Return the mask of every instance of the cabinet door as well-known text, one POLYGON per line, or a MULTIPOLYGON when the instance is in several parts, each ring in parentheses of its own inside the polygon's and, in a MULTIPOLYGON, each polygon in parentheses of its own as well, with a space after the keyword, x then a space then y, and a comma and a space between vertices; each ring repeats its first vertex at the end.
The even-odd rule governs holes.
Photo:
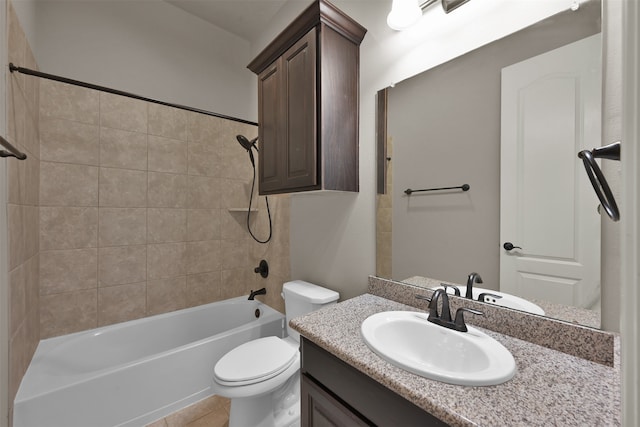
POLYGON ((286 110, 287 134, 285 140, 284 175, 284 188, 291 189, 318 185, 317 161, 316 78, 317 73, 316 64, 316 32, 314 28, 283 55, 284 79, 286 110))
POLYGON ((260 149, 259 156, 259 186, 260 194, 275 193, 282 185, 280 160, 285 153, 277 143, 286 135, 285 124, 282 119, 283 115, 283 103, 281 98, 282 86, 282 59, 276 61, 258 76, 259 128, 259 140, 258 145, 260 149))
POLYGON ((330 394, 317 385, 305 375, 301 375, 301 423, 302 427, 337 427, 368 426, 373 424, 365 422, 360 416, 344 405, 330 394))
POLYGON ((290 48, 270 66, 259 75, 260 171, 260 194, 270 194, 319 188, 317 136, 317 119, 316 87, 317 85, 316 30, 315 27, 290 48))

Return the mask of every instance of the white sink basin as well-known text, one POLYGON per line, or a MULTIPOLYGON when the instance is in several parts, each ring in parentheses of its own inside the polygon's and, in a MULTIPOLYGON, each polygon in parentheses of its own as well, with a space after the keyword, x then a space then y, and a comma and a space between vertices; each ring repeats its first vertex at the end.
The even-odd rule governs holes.
MULTIPOLYGON (((480 288, 474 286, 472 290, 473 299, 477 301, 480 294, 485 293, 501 296, 503 298, 496 299, 492 297, 486 296, 483 302, 527 312, 539 315, 546 315, 543 309, 537 305, 527 300, 510 294, 488 289, 480 288)), ((460 290, 462 298, 466 293, 466 286, 455 286, 460 290)), ((455 291, 451 288, 447 288, 447 293, 453 296, 455 291)), ((433 289, 437 289, 442 287, 431 288, 433 289)))
POLYGON ((401 311, 391 311, 375 314, 365 319, 361 326, 361 333, 366 344, 378 355, 390 363, 418 375, 451 384, 471 386, 486 386, 499 384, 507 381, 515 375, 516 365, 512 355, 502 344, 475 328, 468 326, 468 332, 460 332, 427 322, 428 315, 424 313, 401 311))

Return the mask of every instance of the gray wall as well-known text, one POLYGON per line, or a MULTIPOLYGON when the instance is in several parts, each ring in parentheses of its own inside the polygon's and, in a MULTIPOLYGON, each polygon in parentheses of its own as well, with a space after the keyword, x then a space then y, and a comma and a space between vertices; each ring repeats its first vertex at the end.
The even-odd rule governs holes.
POLYGON ((401 280, 416 274, 463 284, 469 272, 476 271, 484 278, 484 288, 499 289, 500 217, 500 91, 502 68, 599 32, 599 3, 582 6, 578 13, 569 11, 553 18, 553 25, 539 24, 483 47, 396 85, 389 93, 389 134, 394 143, 393 168, 393 278, 401 280), (467 182, 472 188, 467 192, 455 191, 447 193, 419 193, 408 197, 402 192, 407 189, 457 186, 467 182))
POLYGON ((246 67, 250 59, 250 42, 219 28, 164 1, 120 1, 97 0, 93 1, 16 1, 16 9, 32 46, 39 66, 42 71, 134 93, 144 96, 212 111, 249 120, 258 120, 255 105, 257 94, 257 83, 254 76, 246 67))

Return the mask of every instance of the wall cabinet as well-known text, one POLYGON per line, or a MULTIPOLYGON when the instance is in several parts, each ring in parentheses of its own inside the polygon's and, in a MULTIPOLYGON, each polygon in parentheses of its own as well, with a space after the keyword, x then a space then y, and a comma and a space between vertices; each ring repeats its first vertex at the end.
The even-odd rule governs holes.
POLYGON ((302 366, 301 371, 301 427, 336 426, 404 426, 445 427, 447 424, 345 363, 302 336, 301 341, 302 366))
POLYGON ((359 46, 367 30, 325 0, 316 0, 262 52, 247 67, 258 75, 259 191, 261 195, 316 190, 358 191, 359 46))

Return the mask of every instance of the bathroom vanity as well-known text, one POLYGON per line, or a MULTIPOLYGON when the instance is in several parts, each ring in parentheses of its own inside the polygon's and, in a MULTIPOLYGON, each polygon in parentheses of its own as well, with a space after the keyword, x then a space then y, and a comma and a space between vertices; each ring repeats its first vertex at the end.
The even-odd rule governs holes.
MULTIPOLYGON (((586 328, 538 317, 547 326, 539 328, 543 334, 552 335, 552 341, 572 341, 579 352, 591 348, 594 353, 584 352, 580 357, 484 328, 484 332, 505 346, 515 358, 517 371, 513 379, 497 386, 473 387, 453 385, 427 379, 394 366, 374 354, 361 338, 360 326, 367 317, 385 311, 422 311, 422 302, 413 303, 416 292, 428 295, 429 291, 398 283, 372 278, 368 293, 311 314, 293 319, 289 324, 302 334, 302 425, 383 425, 518 426, 552 425, 575 426, 620 426, 620 381, 619 359, 614 335, 601 332, 602 342, 586 328), (566 332, 565 326, 576 328, 566 332), (385 294, 385 298, 372 293, 385 294), (609 351, 615 356, 610 360, 609 351)), ((514 311, 513 328, 518 329, 520 319, 514 311)), ((495 317, 489 308, 483 317, 495 317)), ((533 341, 540 340, 531 333, 533 341)))

